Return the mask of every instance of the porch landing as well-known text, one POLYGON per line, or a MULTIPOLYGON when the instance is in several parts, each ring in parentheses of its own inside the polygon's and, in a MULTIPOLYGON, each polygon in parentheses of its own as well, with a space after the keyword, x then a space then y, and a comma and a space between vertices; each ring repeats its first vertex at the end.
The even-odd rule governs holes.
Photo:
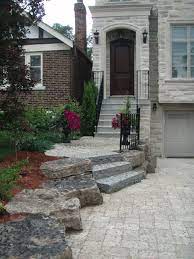
POLYGON ((50 150, 46 152, 46 155, 52 156, 63 157, 85 158, 102 156, 111 155, 117 154, 119 151, 119 143, 120 139, 116 137, 112 138, 100 137, 83 137, 79 140, 74 140, 70 143, 56 144, 53 149, 50 150))

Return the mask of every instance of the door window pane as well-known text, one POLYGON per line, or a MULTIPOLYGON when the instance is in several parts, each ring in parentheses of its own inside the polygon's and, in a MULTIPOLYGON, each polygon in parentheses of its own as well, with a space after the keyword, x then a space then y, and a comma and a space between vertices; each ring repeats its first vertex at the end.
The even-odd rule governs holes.
POLYGON ((172 33, 173 40, 174 39, 186 39, 187 37, 187 27, 185 26, 173 26, 172 33))

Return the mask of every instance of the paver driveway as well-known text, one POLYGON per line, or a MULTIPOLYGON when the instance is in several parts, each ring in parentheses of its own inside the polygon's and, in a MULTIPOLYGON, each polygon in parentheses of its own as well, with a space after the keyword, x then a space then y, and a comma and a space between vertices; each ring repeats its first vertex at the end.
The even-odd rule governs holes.
POLYGON ((181 258, 190 259, 194 258, 194 159, 161 159, 158 163, 158 173, 154 175, 150 175, 140 183, 122 190, 121 191, 110 195, 104 194, 104 204, 100 206, 81 209, 84 231, 78 234, 71 234, 69 238, 73 250, 74 258, 91 259, 107 259, 112 258, 116 259, 125 258, 171 258, 181 258))

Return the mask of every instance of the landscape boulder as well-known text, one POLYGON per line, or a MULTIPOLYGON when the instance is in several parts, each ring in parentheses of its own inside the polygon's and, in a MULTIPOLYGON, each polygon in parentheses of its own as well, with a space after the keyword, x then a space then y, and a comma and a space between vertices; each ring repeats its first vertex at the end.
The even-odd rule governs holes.
POLYGON ((66 159, 61 159, 53 161, 46 162, 41 165, 41 169, 44 175, 48 177, 50 179, 63 179, 70 176, 73 176, 85 174, 92 174, 92 164, 90 160, 88 159, 68 158, 64 158, 66 159))
POLYGON ((65 227, 60 224, 59 222, 52 218, 46 216, 40 215, 31 215, 16 221, 8 222, 0 224, 0 258, 4 259, 9 258, 25 259, 29 258, 38 259, 46 259, 44 258, 53 259, 72 259, 72 253, 71 249, 65 239, 65 227))
POLYGON ((132 168, 134 168, 141 167, 143 164, 145 160, 145 155, 143 151, 135 150, 130 150, 132 151, 127 151, 122 153, 123 159, 128 162, 131 163, 132 168))
POLYGON ((42 214, 48 216, 52 216, 56 218, 61 222, 64 223, 65 227, 68 229, 78 230, 82 230, 82 225, 80 213, 80 202, 78 198, 67 199, 63 193, 59 192, 55 189, 37 189, 33 190, 24 190, 15 196, 6 206, 6 210, 11 214, 19 213, 38 214, 42 214))
POLYGON ((99 205, 103 203, 103 198, 94 178, 90 175, 83 175, 79 176, 72 176, 65 179, 59 180, 50 180, 46 182, 43 186, 43 188, 46 188, 51 189, 49 188, 55 189, 64 194, 66 198, 72 198, 77 197, 80 201, 81 207, 97 205, 99 205))

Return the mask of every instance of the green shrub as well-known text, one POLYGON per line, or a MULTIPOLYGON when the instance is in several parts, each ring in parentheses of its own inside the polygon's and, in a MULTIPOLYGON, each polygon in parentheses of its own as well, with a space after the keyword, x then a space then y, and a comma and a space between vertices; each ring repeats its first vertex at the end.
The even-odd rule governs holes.
POLYGON ((18 149, 22 151, 30 151, 45 152, 47 150, 52 148, 53 144, 53 142, 47 139, 45 139, 44 135, 41 135, 28 133, 26 135, 25 133, 19 141, 18 145, 18 149))
POLYGON ((119 111, 124 114, 129 114, 131 111, 131 100, 129 96, 126 98, 126 104, 124 104, 123 108, 119 111))
POLYGON ((79 104, 79 102, 74 99, 69 99, 67 104, 65 104, 64 109, 67 110, 77 113, 79 116, 81 113, 81 108, 79 104))
POLYGON ((54 123, 57 118, 61 113, 63 109, 62 105, 61 107, 60 107, 49 109, 48 109, 41 107, 36 108, 28 107, 27 111, 26 109, 25 117, 31 128, 33 130, 37 132, 42 131, 47 131, 53 128, 54 123))
POLYGON ((15 153, 15 148, 13 136, 7 131, 0 131, 0 161, 1 161, 8 155, 15 153))
POLYGON ((0 169, 0 200, 8 200, 12 197, 11 190, 15 187, 16 183, 16 182, 19 178, 19 174, 21 171, 22 167, 28 163, 28 161, 26 160, 22 160, 13 166, 8 168, 2 169, 0 169))
POLYGON ((7 212, 5 207, 0 201, 0 216, 7 214, 9 213, 7 212))
POLYGON ((84 90, 82 105, 81 116, 81 131, 82 135, 91 136, 93 136, 95 131, 96 117, 96 103, 97 93, 96 88, 93 82, 87 82, 89 83, 85 83, 84 90))

